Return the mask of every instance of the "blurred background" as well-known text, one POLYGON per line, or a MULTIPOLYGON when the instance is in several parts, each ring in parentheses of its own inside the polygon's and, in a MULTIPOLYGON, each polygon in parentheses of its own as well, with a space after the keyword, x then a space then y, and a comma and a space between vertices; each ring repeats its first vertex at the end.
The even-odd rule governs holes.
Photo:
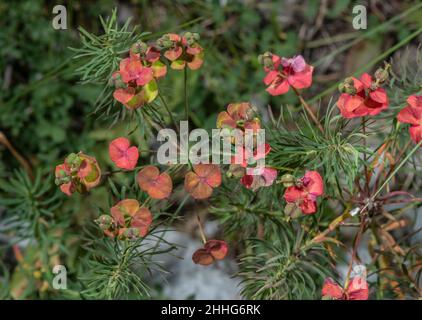
MULTIPOLYGON (((411 36, 422 27, 420 1, 383 1, 379 0, 357 1, 346 0, 298 1, 294 0, 276 1, 185 0, 175 1, 63 1, 59 2, 37 0, 3 1, 0 7, 0 179, 10 179, 21 166, 12 150, 23 156, 42 177, 48 175, 67 153, 81 150, 95 155, 104 169, 113 167, 108 156, 108 144, 111 139, 125 132, 126 128, 122 123, 109 128, 110 123, 93 114, 96 99, 103 87, 99 84, 80 84, 75 72, 81 62, 74 59, 71 47, 80 48, 78 26, 100 35, 102 31, 98 15, 109 16, 113 8, 117 8, 118 20, 123 24, 132 16, 132 25, 139 25, 139 31, 149 31, 158 36, 165 32, 195 31, 201 35, 200 43, 206 49, 204 67, 189 78, 190 105, 195 115, 194 126, 214 129, 217 114, 231 102, 250 100, 262 111, 265 120, 268 103, 277 110, 283 105, 293 111, 297 110, 297 97, 287 94, 276 98, 266 94, 262 80, 264 74, 256 59, 258 55, 268 50, 287 57, 301 53, 309 63, 315 66, 314 85, 305 92, 305 98, 314 103, 321 100, 323 106, 337 90, 337 82, 357 71, 372 71, 385 60, 416 50, 422 36, 411 36), (55 30, 52 26, 53 8, 57 3, 67 7, 67 30, 55 30), (359 4, 367 7, 367 29, 355 30, 352 24, 354 6, 359 4)), ((190 254, 199 243, 189 225, 171 235, 188 248, 185 254, 186 260, 178 265, 167 287, 157 290, 164 296, 175 298, 237 298, 236 279, 230 278, 235 262, 229 261, 205 274, 190 262, 190 254)), ((108 196, 105 188, 96 189, 88 198, 57 195, 54 186, 44 192, 53 194, 63 217, 73 217, 56 223, 63 226, 55 236, 65 238, 67 242, 77 241, 79 228, 89 219, 96 215, 95 203, 100 203, 108 196)), ((14 270, 17 263, 16 252, 0 248, 0 261, 5 270, 10 273, 9 292, 18 297, 26 290, 39 291, 43 284, 37 282, 36 275, 29 276, 14 270)), ((167 99, 172 110, 183 112, 183 74, 170 74, 163 85, 167 99)), ((78 249, 68 245, 66 254, 67 266, 77 265, 78 249)), ((6 243, 11 240, 1 233, 2 217, 7 215, 7 201, 0 205, 0 242, 6 243)), ((206 227, 209 234, 217 233, 217 226, 210 222, 206 227)), ((34 257, 29 257, 29 263, 36 265, 38 249, 34 249, 34 257)), ((7 200, 11 192, 2 190, 0 199, 7 200)), ((170 269, 174 262, 169 261, 170 269)))

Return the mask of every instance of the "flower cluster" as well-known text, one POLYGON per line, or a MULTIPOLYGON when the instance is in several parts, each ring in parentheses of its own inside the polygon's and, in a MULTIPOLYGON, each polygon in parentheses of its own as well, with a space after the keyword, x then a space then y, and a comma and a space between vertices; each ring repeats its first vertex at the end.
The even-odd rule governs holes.
POLYGON ((222 129, 226 128, 230 130, 235 129, 245 130, 246 129, 250 129, 255 131, 261 128, 260 121, 256 116, 256 111, 252 105, 248 102, 242 102, 240 103, 232 103, 227 106, 227 111, 220 112, 217 117, 217 128, 222 129))
POLYGON ((132 46, 129 57, 121 60, 119 70, 114 73, 111 80, 116 88, 113 94, 114 98, 129 109, 135 109, 154 100, 158 94, 158 88, 156 80, 166 75, 166 66, 160 60, 160 52, 153 47, 147 46, 145 43, 141 42, 132 46))
POLYGON ((351 274, 351 278, 350 281, 347 281, 344 289, 331 278, 325 279, 322 290, 322 298, 325 300, 367 300, 369 295, 369 291, 368 286, 366 279, 366 267, 363 265, 356 265, 354 268, 355 272, 351 274))
MULTIPOLYGON (((267 167, 251 167, 249 166, 256 165, 257 161, 264 158, 270 152, 271 148, 269 144, 265 144, 262 148, 258 148, 255 138, 254 141, 253 150, 248 150, 244 147, 235 146, 235 156, 232 157, 230 167, 227 173, 229 177, 234 177, 239 178, 242 185, 249 189, 256 191, 258 188, 272 185, 277 176, 277 170, 267 167), (241 163, 238 163, 237 158, 238 154, 242 159, 241 163), (265 149, 263 153, 257 150, 265 149)), ((244 140, 244 136, 245 130, 251 130, 255 134, 261 127, 260 119, 256 117, 256 109, 248 102, 242 102, 240 103, 232 103, 227 106, 227 111, 219 112, 217 119, 217 128, 233 130, 238 129, 242 134, 241 139, 244 140)), ((236 144, 236 136, 231 138, 231 143, 236 144)))
POLYGON ((199 36, 197 33, 186 32, 182 37, 176 34, 166 34, 151 45, 141 41, 133 44, 129 51, 129 57, 122 59, 119 66, 119 70, 114 72, 110 80, 115 88, 113 95, 115 99, 129 109, 136 109, 152 102, 158 96, 158 87, 157 80, 163 77, 167 74, 167 65, 162 59, 163 57, 168 60, 172 69, 180 70, 186 66, 192 70, 198 69, 202 66, 204 53, 203 48, 198 44, 199 36))
POLYGON ((381 88, 380 86, 385 80, 380 73, 377 73, 378 78, 373 79, 369 74, 365 73, 359 79, 352 77, 346 78, 344 82, 340 84, 339 89, 342 93, 337 101, 337 105, 343 117, 347 118, 351 118, 376 115, 388 108, 388 98, 385 89, 381 88))
POLYGON ((324 192, 324 187, 322 178, 317 171, 307 171, 303 177, 296 180, 292 175, 286 175, 282 177, 282 182, 287 188, 284 194, 284 198, 287 203, 285 210, 286 213, 293 218, 298 217, 302 213, 306 215, 313 214, 317 211, 317 197, 322 195, 324 192))
POLYGON ((197 33, 186 32, 183 36, 171 33, 163 35, 160 39, 157 40, 157 46, 164 50, 164 56, 171 61, 170 68, 177 70, 181 70, 187 67, 192 70, 197 70, 203 65, 204 52, 203 48, 197 43, 201 36, 197 33))
POLYGON ((60 186, 60 190, 64 193, 69 196, 76 192, 83 193, 88 191, 99 184, 101 177, 101 171, 95 158, 89 156, 80 152, 76 154, 74 153, 69 154, 65 159, 64 163, 56 166, 55 173, 55 181, 56 185, 60 186))
POLYGON ((122 240, 125 239, 133 240, 139 237, 143 237, 147 234, 152 221, 152 215, 149 209, 144 207, 141 207, 138 201, 134 199, 126 199, 119 202, 110 209, 111 215, 101 215, 96 221, 96 222, 106 235, 113 238, 117 237, 122 240))
MULTIPOLYGON (((324 181, 319 172, 306 170, 306 168, 292 168, 293 173, 298 169, 306 172, 300 177, 285 173, 276 183, 278 172, 274 167, 260 165, 259 161, 265 158, 271 151, 271 146, 267 143, 258 141, 261 125, 256 109, 248 102, 230 103, 226 110, 218 113, 216 127, 241 134, 235 137, 231 136, 228 144, 235 154, 226 173, 228 177, 237 178, 244 187, 255 192, 260 188, 282 183, 284 187, 285 213, 290 219, 315 214, 318 210, 318 201, 324 194, 324 181), (252 131, 252 151, 238 145, 238 139, 246 141, 248 130, 252 131)), ((169 67, 175 70, 197 70, 203 65, 204 49, 198 44, 199 34, 188 32, 181 35, 170 33, 164 35, 152 44, 147 44, 141 41, 134 44, 129 51, 129 57, 121 60, 118 71, 113 74, 111 80, 115 87, 114 98, 129 109, 135 109, 152 102, 158 95, 158 80, 166 76, 169 67)), ((342 116, 346 119, 377 115, 389 107, 387 92, 382 86, 388 79, 390 65, 376 71, 373 77, 366 72, 358 78, 352 77, 347 78, 339 85, 340 95, 337 102, 337 106, 342 116)), ((273 96, 283 95, 292 89, 323 135, 326 131, 298 91, 312 86, 314 67, 306 62, 301 54, 288 58, 267 52, 259 56, 259 62, 263 67, 265 74, 263 81, 269 94, 273 96)), ((124 199, 112 207, 109 214, 103 214, 95 221, 106 236, 123 240, 134 240, 147 235, 153 220, 150 210, 142 205, 135 199, 124 199)), ((64 193, 71 195, 74 191, 82 192, 87 191, 100 183, 101 171, 95 159, 82 153, 68 155, 63 164, 56 167, 56 182, 64 193)), ((189 165, 184 176, 184 190, 195 200, 209 199, 222 183, 222 170, 217 164, 200 163, 189 165)), ((173 190, 173 182, 169 172, 177 172, 172 170, 161 171, 157 166, 145 165, 136 174, 136 183, 149 197, 147 204, 151 199, 162 200, 169 200, 173 190)), ((323 299, 363 300, 368 298, 368 287, 365 276, 357 275, 349 279, 349 273, 344 288, 330 278, 325 280, 322 290, 323 299)), ((137 146, 133 146, 127 138, 119 137, 109 143, 109 156, 116 167, 129 171, 137 169, 139 150, 137 146)), ((225 240, 206 240, 198 215, 198 221, 204 245, 193 253, 192 259, 195 264, 207 266, 226 257, 229 249, 225 240)), ((411 124, 410 134, 413 140, 417 143, 422 140, 422 96, 412 95, 407 100, 408 104, 397 116, 399 122, 411 124)))
POLYGON ((411 95, 407 100, 408 105, 400 111, 397 117, 398 121, 411 124, 409 131, 410 135, 414 142, 419 143, 422 139, 422 95, 411 95))
POLYGON ((288 92, 290 87, 297 89, 302 89, 310 87, 312 83, 313 66, 308 65, 301 55, 295 56, 292 58, 284 58, 269 52, 266 52, 258 57, 259 62, 263 65, 266 75, 263 81, 268 86, 266 90, 269 94, 275 96, 284 94, 288 92))

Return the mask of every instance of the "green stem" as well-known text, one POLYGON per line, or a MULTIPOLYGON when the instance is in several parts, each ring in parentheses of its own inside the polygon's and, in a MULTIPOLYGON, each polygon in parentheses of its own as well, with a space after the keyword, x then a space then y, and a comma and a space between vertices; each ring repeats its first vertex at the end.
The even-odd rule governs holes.
POLYGON ((188 100, 187 83, 187 66, 185 66, 184 71, 184 89, 185 107, 185 117, 188 122, 189 120, 189 107, 188 100))
POLYGON ((366 121, 365 117, 362 117, 361 126, 362 124, 362 132, 364 136, 363 139, 363 143, 364 151, 363 155, 364 159, 364 166, 365 184, 365 189, 368 194, 369 192, 369 180, 368 173, 367 162, 366 147, 367 149, 366 140, 366 121))
POLYGON ((324 133, 324 130, 321 124, 309 105, 308 104, 296 88, 292 87, 293 90, 300 101, 302 106, 311 118, 321 132, 322 133, 324 133))
POLYGON ((179 127, 175 119, 166 102, 164 98, 160 92, 158 94, 167 112, 168 113, 173 124, 179 133, 179 127))
POLYGON ((199 216, 200 215, 196 214, 198 226, 199 228, 201 238, 204 244, 207 242, 203 227, 199 216))

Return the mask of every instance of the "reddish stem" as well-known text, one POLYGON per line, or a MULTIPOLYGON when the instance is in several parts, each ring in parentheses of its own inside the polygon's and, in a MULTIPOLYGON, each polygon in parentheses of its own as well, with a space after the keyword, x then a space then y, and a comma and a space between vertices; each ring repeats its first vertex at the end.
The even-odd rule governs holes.
POLYGON ((299 99, 302 105, 306 111, 313 121, 317 126, 321 132, 322 133, 324 133, 324 130, 321 124, 314 113, 310 107, 296 88, 292 87, 293 90, 299 99))

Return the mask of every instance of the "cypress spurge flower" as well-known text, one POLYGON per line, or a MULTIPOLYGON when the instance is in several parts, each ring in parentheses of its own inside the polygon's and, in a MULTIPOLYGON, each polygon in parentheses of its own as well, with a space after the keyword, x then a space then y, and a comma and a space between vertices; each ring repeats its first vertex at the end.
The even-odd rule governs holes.
POLYGON ((96 221, 99 226, 107 236, 114 237, 118 236, 121 239, 135 239, 139 237, 143 237, 147 235, 150 226, 152 222, 152 215, 149 209, 144 207, 141 207, 139 202, 135 199, 126 199, 119 202, 110 209, 111 215, 103 215, 98 219, 96 221))
POLYGON ((123 137, 120 137, 113 140, 109 145, 109 154, 111 159, 118 168, 129 170, 133 170, 136 166, 139 156, 139 152, 137 146, 130 146, 129 140, 123 137))
POLYGON ((194 263, 206 266, 212 264, 217 260, 221 260, 225 258, 228 252, 228 247, 227 243, 223 240, 209 240, 205 242, 204 247, 197 250, 193 253, 192 259, 194 263))
POLYGON ((164 63, 160 61, 160 53, 155 47, 148 47, 145 43, 141 42, 133 45, 130 51, 130 56, 122 60, 119 66, 119 70, 114 73, 111 80, 116 88, 113 94, 114 98, 129 109, 135 109, 153 101, 158 96, 158 88, 156 80, 166 75, 167 69, 164 63))
POLYGON ((273 96, 281 95, 287 93, 291 86, 296 89, 302 89, 310 87, 312 83, 313 66, 308 65, 300 54, 291 58, 284 58, 269 52, 266 52, 258 57, 259 62, 263 65, 265 73, 267 73, 263 81, 267 87, 266 91, 273 96))
POLYGON ((222 180, 220 168, 214 164, 197 164, 193 166, 193 171, 189 172, 185 175, 185 181, 184 183, 185 189, 193 198, 198 199, 205 199, 210 197, 213 193, 213 189, 221 185, 222 180))
POLYGON ((200 39, 199 34, 195 33, 187 32, 182 36, 172 33, 163 35, 157 42, 157 46, 164 50, 164 56, 171 61, 170 68, 177 70, 182 70, 186 67, 192 70, 197 70, 203 65, 204 52, 203 48, 199 45, 198 40, 200 39))
POLYGON ((261 168, 256 168, 252 170, 251 174, 245 174, 240 181, 242 185, 243 185, 248 189, 255 191, 261 187, 267 187, 272 185, 277 177, 277 170, 273 168, 267 167, 261 168))
POLYGON ((88 191, 99 184, 101 177, 101 171, 95 158, 93 158, 80 152, 76 154, 74 152, 67 156, 63 164, 56 166, 55 173, 55 183, 59 186, 62 192, 69 196, 76 192, 83 193, 88 191))
POLYGON ((130 50, 130 56, 132 59, 136 59, 142 62, 143 66, 149 67, 152 71, 153 77, 157 79, 161 78, 165 76, 167 72, 167 66, 160 60, 161 54, 159 49, 153 46, 149 46, 145 43, 141 41, 133 44, 130 50))
POLYGON ((242 102, 240 103, 232 103, 227 106, 227 111, 219 112, 217 119, 217 128, 223 129, 224 128, 231 129, 235 129, 235 128, 243 130, 246 129, 251 129, 255 131, 260 128, 260 122, 259 118, 255 117, 256 110, 254 108, 249 102, 242 102))
POLYGON ((332 279, 328 277, 324 282, 322 290, 322 295, 324 300, 367 300, 369 292, 367 283, 365 278, 360 276, 356 276, 351 279, 349 284, 346 289, 343 288, 332 279))
POLYGON ((364 73, 359 79, 352 77, 345 80, 339 87, 339 89, 342 93, 337 101, 337 105, 343 117, 347 118, 351 118, 367 116, 373 116, 388 108, 388 97, 386 91, 380 86, 386 77, 378 71, 378 76, 379 78, 374 80, 368 73, 364 73))
POLYGON ((398 121, 403 123, 407 123, 411 124, 409 131, 412 140, 418 143, 422 140, 422 95, 416 96, 418 95, 412 95, 407 99, 408 105, 401 110, 397 116, 398 121))
POLYGON ((296 181, 295 185, 288 187, 285 192, 284 197, 285 201, 290 205, 287 207, 290 213, 292 209, 291 206, 293 205, 301 210, 303 214, 307 215, 315 213, 317 210, 317 197, 322 195, 324 193, 324 189, 322 177, 320 175, 317 171, 307 171, 303 177, 296 181))
POLYGON ((137 181, 140 189, 148 193, 149 196, 154 199, 164 199, 169 197, 172 191, 173 187, 171 178, 168 173, 164 172, 160 173, 159 169, 154 166, 147 166, 137 173, 137 181))

